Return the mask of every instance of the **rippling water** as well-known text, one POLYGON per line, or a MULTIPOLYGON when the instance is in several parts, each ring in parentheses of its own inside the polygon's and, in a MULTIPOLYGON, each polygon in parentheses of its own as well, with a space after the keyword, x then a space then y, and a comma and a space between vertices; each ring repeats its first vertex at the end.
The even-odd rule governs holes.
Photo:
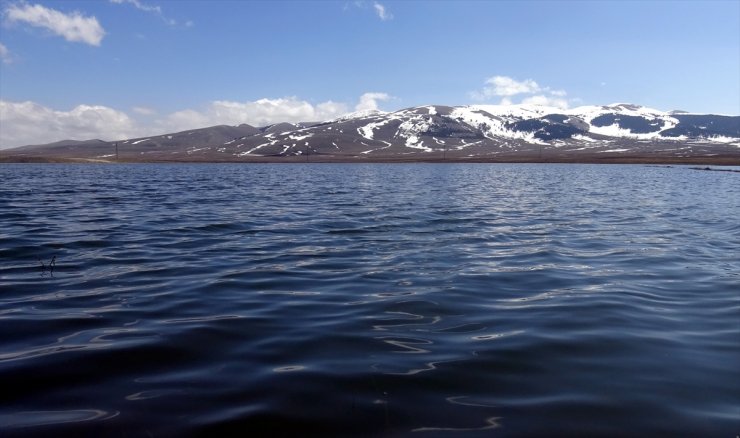
POLYGON ((0 435, 67 434, 133 436, 208 434, 229 431, 305 434, 432 435, 466 432, 480 436, 647 435, 735 436, 740 429, 740 174, 675 168, 617 165, 178 165, 0 165, 0 435), (55 269, 41 267, 56 256, 55 269))

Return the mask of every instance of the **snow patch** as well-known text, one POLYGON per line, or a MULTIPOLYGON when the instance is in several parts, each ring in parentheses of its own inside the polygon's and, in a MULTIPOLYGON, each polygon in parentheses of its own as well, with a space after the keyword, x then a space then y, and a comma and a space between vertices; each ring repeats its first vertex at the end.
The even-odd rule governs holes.
POLYGON ((630 149, 624 148, 620 148, 616 149, 612 149, 600 151, 596 151, 599 153, 619 152, 625 152, 630 151, 630 149))
POLYGON ((376 122, 370 123, 357 129, 358 133, 365 138, 370 140, 374 140, 374 130, 380 127, 389 123, 394 118, 389 118, 376 122))
MULTIPOLYGON (((381 141, 381 142, 386 144, 387 146, 382 147, 361 152, 363 154, 368 154, 377 151, 386 149, 391 147, 393 145, 389 142, 385 141, 381 141)), ((364 144, 366 143, 361 143, 364 144)))
POLYGON ((726 136, 709 136, 711 137, 706 137, 705 140, 712 143, 729 143, 738 141, 738 138, 734 138, 726 136))
POLYGON ((578 134, 576 134, 571 137, 574 140, 588 142, 590 143, 597 142, 599 141, 597 140, 584 135, 578 134))
POLYGON ((308 133, 310 134, 302 135, 290 135, 289 134, 288 139, 297 141, 301 141, 311 137, 314 134, 308 133))

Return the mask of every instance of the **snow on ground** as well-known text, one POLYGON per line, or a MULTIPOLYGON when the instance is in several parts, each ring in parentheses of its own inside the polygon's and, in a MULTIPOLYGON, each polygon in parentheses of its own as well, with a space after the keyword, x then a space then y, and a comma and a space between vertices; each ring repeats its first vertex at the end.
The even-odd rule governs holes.
POLYGON ((615 137, 621 137, 647 140, 661 138, 660 132, 673 128, 678 125, 679 121, 668 113, 656 109, 628 104, 617 103, 615 104, 600 106, 582 106, 567 110, 561 110, 560 113, 577 117, 581 119, 590 125, 589 131, 597 134, 615 137), (662 121, 663 124, 659 131, 648 133, 634 133, 627 129, 620 128, 617 123, 608 126, 598 127, 592 125, 592 120, 606 114, 611 114, 641 117, 648 120, 655 121, 662 121))
POLYGON ((339 117, 334 119, 328 120, 325 122, 338 122, 356 119, 363 118, 371 117, 380 115, 387 114, 386 112, 378 110, 371 109, 367 110, 356 111, 339 117))
POLYGON ((598 140, 579 134, 577 134, 570 137, 574 140, 587 142, 591 143, 596 142, 598 142, 598 140))
POLYGON ((311 137, 314 134, 308 133, 310 134, 302 135, 288 135, 288 139, 297 141, 301 141, 311 137))
POLYGON ((483 143, 483 140, 475 141, 477 142, 467 143, 463 140, 460 145, 457 146, 452 149, 457 150, 462 150, 466 148, 471 146, 475 146, 480 144, 483 143))
POLYGON ((655 109, 641 106, 621 103, 606 105, 602 106, 588 105, 565 110, 558 110, 553 112, 569 115, 584 117, 590 120, 601 115, 614 113, 623 115, 638 116, 649 118, 655 118, 670 117, 669 113, 655 109))
MULTIPOLYGON (((387 146, 379 148, 369 150, 361 152, 363 154, 368 154, 377 151, 386 149, 391 147, 393 145, 389 142, 380 140, 382 141, 381 142, 386 144, 387 146)), ((367 144, 363 143, 361 143, 365 145, 367 144)))
MULTIPOLYGON (((483 132, 486 137, 491 138, 495 137, 518 138, 534 144, 547 144, 533 137, 533 133, 515 131, 505 128, 508 123, 529 119, 539 118, 549 114, 562 114, 583 120, 590 125, 590 132, 607 136, 649 140, 661 138, 661 132, 675 127, 680 121, 665 112, 650 108, 626 104, 613 104, 604 106, 583 106, 571 109, 531 105, 473 105, 455 108, 449 116, 454 119, 459 120, 483 132), (617 123, 609 126, 598 127, 591 125, 592 120, 604 114, 613 114, 644 117, 649 120, 662 121, 663 125, 659 131, 648 133, 634 133, 627 129, 620 128, 617 123)), ((583 136, 573 136, 574 139, 582 141, 597 141, 583 136)))
POLYGON ((410 116, 410 118, 402 123, 399 127, 396 133, 396 137, 405 137, 406 139, 405 146, 410 148, 419 149, 431 153, 432 149, 423 145, 420 134, 427 131, 431 127, 432 121, 431 117, 425 119, 419 116, 410 116))
POLYGON ((131 144, 134 145, 150 140, 152 139, 149 138, 145 138, 147 139, 144 139, 132 142, 131 144))
POLYGON ((512 122, 525 118, 535 118, 541 116, 545 111, 541 109, 547 107, 536 107, 530 108, 525 106, 515 105, 474 105, 466 107, 460 107, 453 110, 450 117, 460 121, 470 126, 483 132, 484 136, 490 139, 501 137, 524 140, 529 143, 540 144, 548 144, 535 138, 534 133, 526 132, 518 132, 506 128, 505 123, 512 122))
POLYGON ((484 111, 492 115, 498 116, 509 119, 528 119, 541 117, 548 114, 563 113, 563 110, 559 108, 535 105, 473 105, 466 107, 471 110, 476 111, 484 111))
POLYGON ((395 118, 385 118, 385 119, 375 122, 370 123, 357 129, 358 133, 363 137, 370 140, 374 140, 374 130, 378 128, 391 122, 395 118))
MULTIPOLYGON (((663 127, 658 131, 647 133, 634 133, 628 129, 620 128, 617 123, 606 126, 598 127, 591 125, 589 120, 590 127, 589 132, 614 137, 619 137, 643 140, 648 140, 662 138, 661 132, 674 127, 678 124, 678 120, 671 117, 660 118, 664 121, 663 127)), ((673 137, 669 137, 670 140, 673 137)))
POLYGON ((729 143, 736 142, 740 139, 726 136, 710 136, 703 139, 707 141, 707 142, 716 143, 729 143))
POLYGON ((271 141, 264 143, 261 144, 243 153, 246 154, 250 154, 255 151, 266 146, 270 146, 275 144, 278 141, 274 140, 271 140, 271 141))
POLYGON ((193 148, 189 150, 185 151, 188 153, 186 154, 191 154, 198 151, 210 149, 208 147, 204 147, 202 148, 193 148))
POLYGON ((619 148, 617 149, 612 149, 600 151, 596 151, 599 153, 618 152, 626 152, 631 150, 627 148, 619 148))

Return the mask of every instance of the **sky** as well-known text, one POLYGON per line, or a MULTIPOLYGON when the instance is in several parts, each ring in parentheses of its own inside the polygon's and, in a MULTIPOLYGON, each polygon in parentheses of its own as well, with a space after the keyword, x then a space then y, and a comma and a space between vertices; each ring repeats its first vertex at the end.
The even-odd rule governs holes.
POLYGON ((271 123, 326 120, 358 110, 378 109, 388 111, 425 104, 451 105, 536 103, 565 108, 626 102, 658 109, 734 115, 740 114, 740 1, 585 1, 390 1, 197 1, 154 0, 38 1, 0 0, 0 149, 67 139, 118 139, 160 134, 220 124, 265 126, 271 123))

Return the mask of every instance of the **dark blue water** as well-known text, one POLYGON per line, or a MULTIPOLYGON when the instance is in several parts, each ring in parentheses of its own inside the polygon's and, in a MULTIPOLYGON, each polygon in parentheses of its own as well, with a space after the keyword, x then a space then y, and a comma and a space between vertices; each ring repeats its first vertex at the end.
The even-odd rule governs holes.
POLYGON ((740 174, 675 168, 616 165, 180 165, 1 165, 0 174, 0 435, 157 436, 269 433, 273 435, 441 435, 466 433, 483 436, 736 436, 740 424, 740 174))

